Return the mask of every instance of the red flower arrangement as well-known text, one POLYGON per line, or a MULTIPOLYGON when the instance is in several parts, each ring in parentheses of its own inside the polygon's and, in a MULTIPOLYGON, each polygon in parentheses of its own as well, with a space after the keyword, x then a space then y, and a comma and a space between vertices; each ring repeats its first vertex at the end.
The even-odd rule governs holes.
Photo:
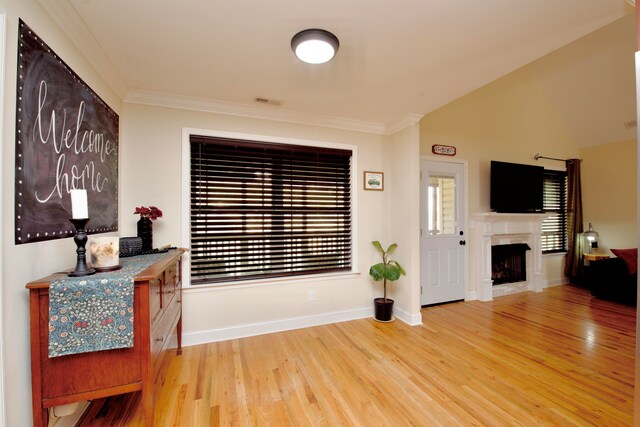
POLYGON ((140 207, 136 207, 134 214, 139 214, 141 218, 150 218, 151 220, 155 220, 163 216, 162 211, 158 208, 154 206, 145 207, 144 205, 140 207))

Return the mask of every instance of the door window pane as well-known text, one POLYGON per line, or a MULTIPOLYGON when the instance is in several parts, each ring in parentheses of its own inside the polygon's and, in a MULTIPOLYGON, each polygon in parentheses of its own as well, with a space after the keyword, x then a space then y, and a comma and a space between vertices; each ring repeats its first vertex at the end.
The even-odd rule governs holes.
POLYGON ((456 216, 455 177, 451 176, 434 175, 430 175, 428 180, 427 199, 427 223, 429 235, 452 235, 456 234, 456 216))

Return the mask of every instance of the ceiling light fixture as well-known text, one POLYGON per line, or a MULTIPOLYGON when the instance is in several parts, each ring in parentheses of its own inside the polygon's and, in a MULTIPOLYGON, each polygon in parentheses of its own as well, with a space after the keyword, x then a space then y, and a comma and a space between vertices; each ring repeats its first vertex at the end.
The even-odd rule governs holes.
POLYGON ((321 29, 307 29, 300 32, 293 36, 291 43, 292 50, 299 59, 307 63, 314 64, 319 64, 327 62, 333 58, 339 47, 339 42, 336 36, 329 32, 321 29))

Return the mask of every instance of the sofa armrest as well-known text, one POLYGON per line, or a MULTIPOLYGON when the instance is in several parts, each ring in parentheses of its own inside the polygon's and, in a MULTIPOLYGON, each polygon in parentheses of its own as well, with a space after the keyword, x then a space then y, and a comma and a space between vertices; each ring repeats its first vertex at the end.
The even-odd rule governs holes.
POLYGON ((636 282, 635 284, 636 276, 628 273, 627 265, 623 259, 619 258, 609 258, 591 262, 587 274, 587 282, 590 288, 592 295, 596 297, 628 304, 635 304, 636 282))
POLYGON ((625 261, 620 258, 609 258, 591 261, 589 265, 589 275, 594 279, 600 279, 606 281, 618 281, 623 280, 629 275, 625 261))

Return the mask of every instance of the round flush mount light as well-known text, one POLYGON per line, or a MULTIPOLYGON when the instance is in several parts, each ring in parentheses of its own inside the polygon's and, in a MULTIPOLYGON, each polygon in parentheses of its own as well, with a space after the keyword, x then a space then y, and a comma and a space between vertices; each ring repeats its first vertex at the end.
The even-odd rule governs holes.
POLYGON ((336 36, 329 32, 321 29, 308 29, 299 32, 292 38, 291 43, 292 50, 299 59, 307 63, 314 64, 319 64, 327 62, 333 58, 339 47, 339 42, 336 36))

